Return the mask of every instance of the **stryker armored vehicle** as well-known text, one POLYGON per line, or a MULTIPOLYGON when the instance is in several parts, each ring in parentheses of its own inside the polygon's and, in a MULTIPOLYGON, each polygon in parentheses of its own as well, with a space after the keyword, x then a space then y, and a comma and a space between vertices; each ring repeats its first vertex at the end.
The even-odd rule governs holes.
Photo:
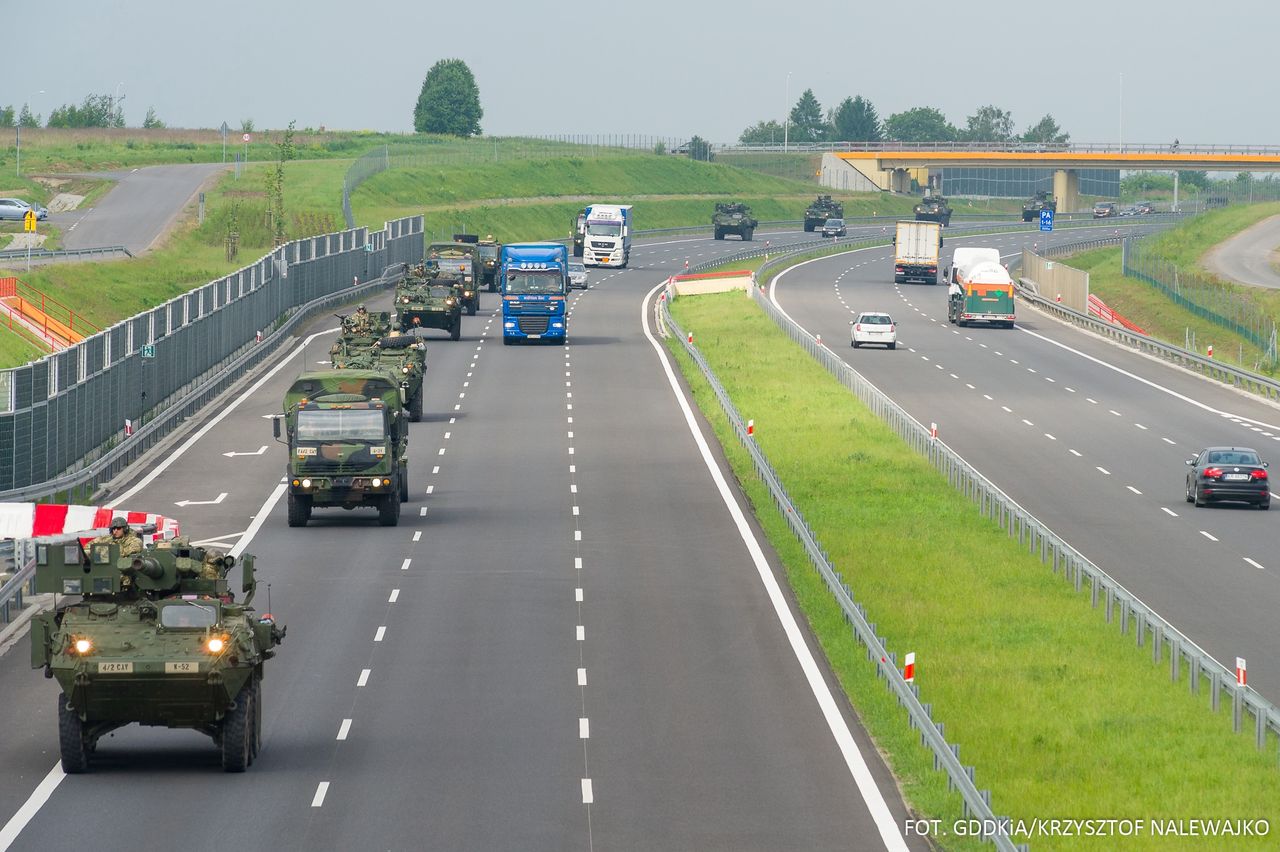
POLYGON ((438 271, 440 277, 454 277, 459 283, 459 296, 468 315, 475 315, 479 307, 480 271, 482 267, 478 246, 472 243, 454 242, 430 243, 427 249, 425 267, 428 274, 434 270, 438 271))
POLYGON ((406 263, 405 273, 395 287, 394 298, 399 329, 403 332, 411 332, 420 328, 436 328, 448 332, 452 340, 457 341, 460 337, 462 303, 456 288, 456 279, 443 276, 437 270, 427 271, 422 267, 409 268, 406 263))
POLYGON ((934 221, 940 223, 944 226, 949 226, 950 219, 953 211, 944 197, 937 195, 924 196, 921 202, 914 207, 914 217, 916 221, 934 221))
POLYGON ((395 377, 403 391, 410 420, 415 423, 421 420, 423 400, 423 381, 426 369, 426 343, 413 336, 390 330, 390 314, 386 312, 372 313, 373 325, 385 332, 378 336, 344 333, 330 348, 331 364, 335 369, 383 369, 395 377))
POLYGON ((1025 202, 1022 208, 1022 222, 1038 222, 1042 210, 1056 211, 1056 201, 1050 191, 1038 191, 1030 199, 1025 202))
POLYGON ((736 203, 716 203, 712 221, 716 240, 723 240, 726 234, 736 234, 744 241, 751 241, 755 227, 760 223, 752 216, 750 208, 746 204, 736 203))
POLYGON ((839 201, 834 201, 830 195, 819 195, 815 201, 806 210, 804 216, 804 232, 812 232, 821 227, 830 218, 844 218, 843 204, 839 201))
POLYGON ((253 556, 235 557, 175 539, 145 546, 139 553, 121 557, 119 544, 91 542, 85 546, 75 535, 36 539, 36 592, 59 595, 56 607, 32 618, 32 666, 57 679, 64 692, 56 699, 62 769, 70 775, 87 771, 101 736, 130 723, 197 730, 211 737, 220 750, 223 770, 242 773, 257 757, 262 743, 262 668, 286 633, 268 612, 258 616, 251 605, 256 585, 253 556), (244 601, 236 602, 227 576, 238 563, 244 601))
POLYGON ((408 474, 408 416, 404 406, 404 391, 397 378, 382 368, 313 371, 298 375, 285 395, 283 417, 273 419, 274 436, 288 446, 286 473, 289 526, 306 526, 314 507, 340 507, 348 510, 364 506, 376 508, 381 526, 396 526, 399 520, 401 503, 409 499, 408 474), (286 428, 281 436, 281 418, 286 428))

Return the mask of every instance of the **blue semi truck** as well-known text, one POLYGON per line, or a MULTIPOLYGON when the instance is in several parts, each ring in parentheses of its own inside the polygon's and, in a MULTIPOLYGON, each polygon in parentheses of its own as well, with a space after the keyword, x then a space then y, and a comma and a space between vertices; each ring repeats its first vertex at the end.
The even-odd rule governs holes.
POLYGON ((526 340, 564 341, 567 334, 568 247, 557 243, 503 244, 500 256, 500 290, 502 297, 503 345, 526 340))

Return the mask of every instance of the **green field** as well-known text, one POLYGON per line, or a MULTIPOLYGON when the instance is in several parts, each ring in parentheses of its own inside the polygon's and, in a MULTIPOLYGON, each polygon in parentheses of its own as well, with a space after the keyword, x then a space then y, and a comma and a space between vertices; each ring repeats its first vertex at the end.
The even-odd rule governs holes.
MULTIPOLYGON (((965 764, 975 765, 977 787, 991 789, 994 811, 1016 817, 1252 817, 1280 819, 1280 778, 1274 736, 1265 752, 1255 751, 1252 734, 1233 734, 1229 709, 1214 715, 1208 709, 1207 687, 1191 696, 1183 665, 1181 684, 1170 684, 1168 662, 1152 665, 1150 648, 1138 648, 1098 611, 968 502, 739 293, 676 300, 672 311, 694 338, 741 411, 753 417, 757 440, 816 535, 892 650, 917 653, 917 684, 965 764)), ((927 818, 958 819, 959 805, 925 749, 854 640, 839 610, 754 474, 708 387, 674 340, 671 347, 785 566, 797 598, 857 711, 887 757, 911 805, 927 818)), ((1032 849, 1170 849, 1178 843, 1148 837, 1134 841, 1031 838, 1032 849)), ((944 842, 945 848, 976 848, 975 843, 944 842)), ((1267 848, 1270 841, 1230 847, 1267 848)))

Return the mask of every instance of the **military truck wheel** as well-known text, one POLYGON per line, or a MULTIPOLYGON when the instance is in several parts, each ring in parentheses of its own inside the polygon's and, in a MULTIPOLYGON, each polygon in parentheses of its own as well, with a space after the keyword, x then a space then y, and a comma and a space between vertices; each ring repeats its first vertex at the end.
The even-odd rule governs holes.
POLYGON ((61 759, 63 771, 68 774, 78 774, 87 771, 90 751, 84 735, 82 722, 77 712, 67 708, 65 696, 58 695, 58 716, 61 759))
POLYGON ((228 711, 223 721, 220 738, 221 746, 221 758, 224 771, 231 772, 244 772, 249 764, 252 740, 252 698, 250 687, 246 685, 237 697, 234 708, 228 711))
POLYGON ((808 233, 814 231, 814 226, 807 222, 803 226, 804 232, 808 233))
POLYGON ((475 302, 469 303, 467 307, 467 315, 472 316, 476 314, 478 306, 478 300, 475 302))
POLYGON ((450 339, 454 341, 460 340, 461 322, 460 316, 456 319, 455 319, 450 330, 450 339))
POLYGON ((310 518, 312 506, 311 498, 306 495, 297 495, 290 491, 288 495, 288 526, 293 527, 302 527, 306 525, 310 518))
POLYGON ((742 233, 742 241, 752 241, 754 228, 746 228, 742 233))
POLYGON ((384 496, 379 506, 379 524, 382 526, 397 526, 400 514, 400 504, 399 493, 384 496))
POLYGON ((420 388, 411 398, 409 402, 409 413, 411 422, 420 422, 423 415, 423 390, 420 388))
POLYGON ((720 228, 716 228, 714 232, 714 240, 723 240, 724 236, 724 232, 720 228))
POLYGON ((399 500, 402 502, 408 502, 410 498, 409 493, 409 487, 407 470, 407 466, 401 469, 399 480, 399 500))
POLYGON ((252 699, 253 707, 253 715, 252 719, 253 729, 253 734, 251 742, 250 763, 257 759, 261 749, 262 731, 262 708, 261 685, 261 674, 255 670, 251 680, 253 691, 252 699))

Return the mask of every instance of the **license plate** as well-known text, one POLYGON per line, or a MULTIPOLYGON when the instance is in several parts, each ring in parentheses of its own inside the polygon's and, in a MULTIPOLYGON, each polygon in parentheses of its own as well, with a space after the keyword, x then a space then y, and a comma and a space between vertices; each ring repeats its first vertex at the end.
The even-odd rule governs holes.
POLYGON ((297 450, 297 456, 301 457, 316 456, 316 448, 312 447, 299 447, 297 450))
POLYGON ((197 674, 199 671, 199 663, 195 661, 167 661, 165 664, 165 674, 197 674))
POLYGON ((1224 474, 1223 479, 1229 481, 1246 481, 1250 478, 1248 474, 1235 473, 1224 474))
POLYGON ((135 665, 131 662, 99 662, 97 670, 101 674, 129 673, 133 673, 135 665))
POLYGON ((542 336, 539 334, 531 334, 526 336, 529 339, 538 339, 542 336))

